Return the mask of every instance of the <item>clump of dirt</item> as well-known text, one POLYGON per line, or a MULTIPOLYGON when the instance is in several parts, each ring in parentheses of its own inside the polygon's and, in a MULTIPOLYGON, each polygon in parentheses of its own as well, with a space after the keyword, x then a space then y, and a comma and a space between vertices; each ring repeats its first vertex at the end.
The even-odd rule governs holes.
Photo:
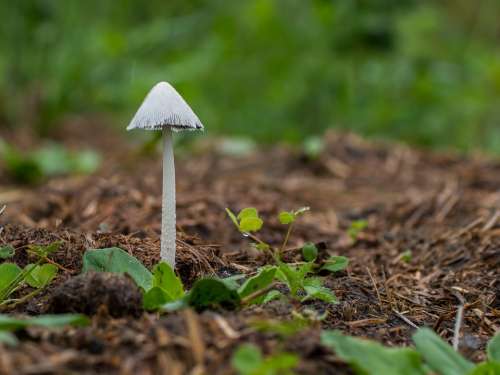
POLYGON ((104 306, 107 310, 110 316, 117 318, 126 316, 139 317, 142 313, 142 294, 134 282, 128 276, 110 273, 103 273, 89 272, 84 274, 71 278, 55 288, 49 300, 49 304, 48 311, 54 313, 82 313, 88 315, 94 315, 104 306))

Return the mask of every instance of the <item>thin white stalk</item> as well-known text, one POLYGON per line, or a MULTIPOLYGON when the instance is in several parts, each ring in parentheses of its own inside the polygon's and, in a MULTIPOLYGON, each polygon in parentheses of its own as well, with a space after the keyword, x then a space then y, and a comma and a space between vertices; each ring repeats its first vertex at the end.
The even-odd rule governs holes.
POLYGON ((175 182, 175 174, 174 157, 172 137, 172 131, 168 128, 163 128, 163 142, 164 146, 163 155, 163 183, 162 206, 162 219, 161 242, 161 259, 169 264, 173 269, 175 266, 176 242, 176 205, 175 182))

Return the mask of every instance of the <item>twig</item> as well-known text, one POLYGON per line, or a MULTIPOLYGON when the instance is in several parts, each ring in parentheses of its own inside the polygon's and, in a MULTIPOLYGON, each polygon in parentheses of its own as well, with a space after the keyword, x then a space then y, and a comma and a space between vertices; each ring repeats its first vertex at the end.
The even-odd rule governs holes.
POLYGON ((463 315, 465 300, 463 296, 459 293, 459 292, 455 291, 453 293, 460 303, 459 308, 458 306, 454 330, 453 343, 453 347, 455 351, 458 351, 460 335, 460 331, 463 319, 463 315))
POLYGON ((366 267, 367 272, 373 284, 373 286, 376 292, 379 303, 380 308, 382 309, 382 300, 377 286, 376 282, 371 273, 368 267, 366 267))
POLYGON ((69 269, 56 262, 45 256, 41 258, 46 261, 46 262, 51 264, 57 267, 63 271, 66 272, 73 274, 75 271, 69 269))
POLYGON ((198 319, 197 315, 191 309, 187 309, 184 313, 184 317, 188 331, 188 335, 190 339, 192 352, 197 366, 203 366, 205 355, 205 345, 203 339, 200 325, 198 319))
POLYGON ((225 335, 227 337, 234 340, 239 338, 240 334, 233 329, 228 322, 228 321, 218 314, 214 314, 214 319, 216 323, 223 332, 225 335))
POLYGON ((483 232, 485 232, 493 228, 497 222, 500 216, 500 211, 498 210, 497 210, 486 224, 485 224, 481 230, 483 232))
POLYGON ((399 318, 412 327, 416 329, 420 328, 405 316, 401 313, 397 311, 394 309, 391 310, 399 317, 399 318))

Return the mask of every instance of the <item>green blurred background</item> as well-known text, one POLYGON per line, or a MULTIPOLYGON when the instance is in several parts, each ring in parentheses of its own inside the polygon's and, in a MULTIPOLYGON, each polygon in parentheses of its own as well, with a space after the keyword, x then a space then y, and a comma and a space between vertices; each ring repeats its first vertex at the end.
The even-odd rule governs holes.
POLYGON ((496 0, 419 0, 131 0, 111 1, 97 0, 27 0, 0 2, 0 51, 0 127, 34 126, 39 134, 49 134, 69 114, 112 113, 113 122, 124 128, 146 93, 157 81, 168 80, 182 93, 205 124, 209 134, 251 137, 260 142, 298 141, 332 127, 352 130, 365 135, 395 138, 430 147, 451 147, 466 151, 474 149, 500 154, 500 1, 496 0))

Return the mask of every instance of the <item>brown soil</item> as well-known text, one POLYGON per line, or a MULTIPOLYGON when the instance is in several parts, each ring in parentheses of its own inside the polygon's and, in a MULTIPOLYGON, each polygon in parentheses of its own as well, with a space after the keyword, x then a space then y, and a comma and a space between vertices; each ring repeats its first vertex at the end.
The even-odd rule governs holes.
MULTIPOLYGON (((92 138, 91 124, 85 124, 83 131, 73 125, 61 133, 66 145, 99 147, 106 159, 100 171, 92 176, 53 179, 34 189, 13 186, 6 176, 1 176, 0 202, 9 204, 1 219, 0 245, 9 244, 18 249, 14 261, 22 266, 30 261, 24 249, 30 244, 47 244, 57 240, 64 244, 51 258, 66 268, 47 291, 26 304, 15 308, 15 313, 33 314, 53 310, 53 300, 69 293, 83 299, 79 310, 94 314, 91 327, 69 328, 57 331, 33 328, 17 333, 22 343, 16 348, 0 347, 0 374, 59 374, 82 373, 133 374, 232 373, 230 362, 234 349, 242 342, 255 342, 267 354, 281 349, 298 353, 301 358, 299 374, 349 373, 348 369, 319 344, 320 328, 340 329, 349 334, 371 338, 390 345, 410 344, 414 326, 432 326, 444 339, 452 338, 456 312, 461 300, 465 300, 461 342, 463 354, 476 361, 483 359, 485 343, 500 327, 500 192, 500 162, 490 159, 423 152, 399 145, 369 143, 353 135, 328 134, 326 149, 317 160, 310 160, 297 151, 283 147, 262 150, 248 157, 225 156, 209 141, 177 157, 178 272, 188 287, 201 275, 228 276, 237 273, 250 273, 266 261, 235 231, 223 210, 255 206, 267 221, 261 237, 278 245, 285 231, 276 218, 278 211, 310 206, 312 210, 298 221, 286 256, 290 259, 299 258, 297 248, 307 240, 319 244, 321 255, 347 255, 351 261, 348 271, 328 278, 327 285, 333 289, 341 302, 335 306, 312 302, 305 306, 329 313, 325 321, 288 338, 255 329, 255 320, 291 318, 295 305, 281 301, 237 311, 217 311, 198 314, 186 311, 160 316, 140 312, 132 302, 131 311, 119 313, 108 298, 130 280, 75 280, 81 269, 81 257, 85 249, 118 246, 132 254, 150 268, 159 258, 161 167, 158 156, 145 157, 114 133, 92 138), (346 233, 351 221, 365 218, 369 225, 354 242, 346 233), (101 285, 105 298, 94 303, 84 292, 92 282, 101 285), (412 255, 408 263, 402 259, 402 254, 409 249, 412 255)), ((136 301, 132 291, 117 303, 136 301)))

